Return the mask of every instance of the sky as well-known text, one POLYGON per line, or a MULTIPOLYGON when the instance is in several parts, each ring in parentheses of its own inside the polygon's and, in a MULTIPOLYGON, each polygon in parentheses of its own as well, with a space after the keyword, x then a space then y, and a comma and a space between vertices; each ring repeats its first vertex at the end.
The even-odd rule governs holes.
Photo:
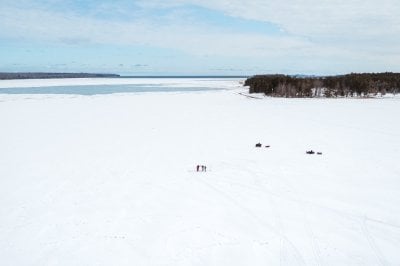
POLYGON ((357 72, 400 72, 400 0, 211 0, 30 0, 0 0, 0 72, 81 72, 114 73, 125 75, 246 75, 271 73, 329 75, 357 72))

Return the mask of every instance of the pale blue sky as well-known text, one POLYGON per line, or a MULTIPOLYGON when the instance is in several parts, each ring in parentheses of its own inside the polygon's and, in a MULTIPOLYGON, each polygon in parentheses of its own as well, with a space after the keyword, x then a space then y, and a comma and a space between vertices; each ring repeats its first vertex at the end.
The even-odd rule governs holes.
POLYGON ((130 75, 248 75, 257 73, 316 74, 333 74, 350 72, 383 71, 400 71, 400 4, 399 0, 332 0, 328 1, 306 0, 251 0, 247 1, 231 0, 146 0, 129 1, 125 0, 35 0, 2 0, 0 4, 0 71, 93 72, 108 72, 130 75))

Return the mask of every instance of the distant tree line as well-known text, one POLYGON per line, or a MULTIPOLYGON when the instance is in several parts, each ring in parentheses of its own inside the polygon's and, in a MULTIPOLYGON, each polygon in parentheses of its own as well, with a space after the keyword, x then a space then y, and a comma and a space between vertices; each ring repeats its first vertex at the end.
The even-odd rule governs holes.
POLYGON ((279 74, 271 75, 257 75, 247 79, 244 86, 250 86, 249 93, 263 93, 269 96, 284 97, 351 97, 355 96, 362 97, 366 97, 379 94, 383 95, 387 93, 397 94, 400 90, 400 73, 395 73, 387 72, 385 73, 353 73, 345 75, 318 77, 304 77, 283 75, 279 74))
POLYGON ((115 74, 108 74, 86 73, 56 73, 28 72, 24 73, 20 72, 0 72, 0 80, 19 79, 40 79, 61 78, 84 78, 105 77, 119 77, 119 75, 115 74))

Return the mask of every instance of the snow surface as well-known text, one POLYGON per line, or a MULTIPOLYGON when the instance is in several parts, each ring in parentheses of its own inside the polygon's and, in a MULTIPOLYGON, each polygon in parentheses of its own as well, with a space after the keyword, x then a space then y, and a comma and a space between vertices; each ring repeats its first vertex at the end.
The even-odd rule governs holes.
MULTIPOLYGON (((238 87, 238 80, 211 81, 193 80, 184 82, 214 85, 219 82, 230 86, 233 90, 194 92, 114 94, 91 96, 63 95, 0 95, 0 265, 395 265, 400 265, 400 152, 400 98, 370 99, 289 99, 275 98, 253 99, 237 94, 247 90, 238 87), (194 172, 196 164, 206 164, 209 171, 205 173, 194 172), (306 155, 305 150, 322 151, 323 155, 306 155), (259 141, 271 148, 254 148, 259 141)), ((24 81, 27 86, 38 81, 24 81)))

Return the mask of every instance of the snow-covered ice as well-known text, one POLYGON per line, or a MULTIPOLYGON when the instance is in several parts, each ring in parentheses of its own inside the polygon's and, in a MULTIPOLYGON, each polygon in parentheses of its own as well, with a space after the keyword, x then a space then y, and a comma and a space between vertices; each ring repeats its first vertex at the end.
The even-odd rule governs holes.
MULTIPOLYGON (((251 99, 237 93, 247 91, 235 79, 220 81, 201 80, 159 81, 174 84, 197 84, 201 87, 218 85, 233 90, 191 92, 120 94, 88 96, 66 95, 0 95, 0 265, 347 265, 400 265, 400 145, 400 98, 370 99, 289 99, 275 98, 251 99), (207 173, 195 172, 196 164, 207 164, 207 173), (321 151, 324 155, 306 155, 305 150, 321 151), (257 141, 271 148, 254 148, 257 141)), ((15 85, 0 81, 0 87, 17 87, 28 86, 39 81, 20 81, 15 85)), ((63 84, 71 81, 53 81, 51 85, 63 84)))
MULTIPOLYGON (((231 88, 233 79, 234 81, 239 79, 225 78, 150 78, 67 78, 65 79, 33 79, 29 80, 25 79, 9 80, 0 80, 0 88, 15 88, 38 87, 67 86, 90 85, 139 85, 143 84, 148 85, 171 86, 190 87, 203 87, 207 86, 211 87, 216 85, 220 88, 231 88)), ((238 84, 234 84, 235 87, 238 84)))

